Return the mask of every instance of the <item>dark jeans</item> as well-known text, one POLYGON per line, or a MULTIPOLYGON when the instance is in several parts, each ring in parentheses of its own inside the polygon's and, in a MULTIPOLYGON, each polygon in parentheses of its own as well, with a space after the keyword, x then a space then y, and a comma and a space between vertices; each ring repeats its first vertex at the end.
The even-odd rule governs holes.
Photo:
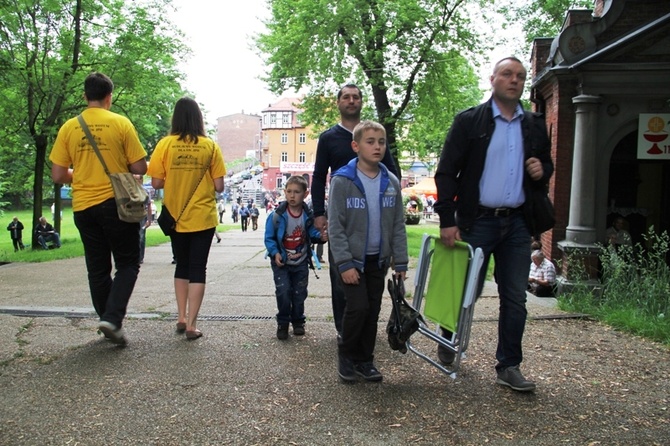
POLYGON ((242 232, 247 231, 248 223, 248 216, 240 216, 241 226, 242 232))
POLYGON ((23 250, 25 247, 22 241, 22 239, 12 239, 12 241, 14 249, 15 252, 19 250, 19 249, 23 250))
POLYGON ((348 285, 339 280, 346 297, 346 302, 342 324, 342 339, 338 347, 339 354, 355 362, 369 362, 373 361, 377 332, 377 324, 380 311, 386 273, 386 269, 379 268, 378 262, 379 256, 367 256, 364 271, 359 271, 360 275, 359 285, 348 285))
POLYGON ((57 232, 55 232, 51 234, 41 235, 38 236, 38 242, 42 247, 45 251, 49 249, 47 243, 48 242, 53 242, 54 246, 58 248, 60 248, 61 245, 59 235, 57 232))
POLYGON ((114 198, 81 211, 74 212, 74 222, 79 231, 84 248, 89 284, 93 305, 101 321, 107 321, 120 328, 126 313, 127 306, 139 272, 139 224, 123 222, 119 219, 114 198), (116 272, 113 279, 111 276, 113 256, 116 272))
POLYGON ((331 286, 331 298, 335 327, 338 333, 342 333, 342 321, 346 304, 345 295, 339 272, 335 265, 329 243, 328 246, 328 253, 329 271, 331 286))
POLYGON ((298 265, 285 265, 281 267, 277 266, 273 259, 271 264, 274 280, 276 290, 275 290, 278 312, 276 316, 277 323, 283 325, 291 323, 295 325, 305 323, 305 318, 304 310, 308 284, 309 272, 307 259, 298 265))
POLYGON ((215 228, 211 228, 202 231, 183 233, 178 232, 170 236, 172 248, 176 261, 176 265, 174 277, 180 279, 185 279, 192 283, 206 283, 206 270, 209 252, 210 252, 212 236, 214 236, 215 228))
POLYGON ((517 366, 523 361, 522 342, 527 315, 526 304, 526 288, 530 264, 528 255, 531 239, 521 211, 506 217, 482 216, 477 218, 469 231, 461 231, 461 238, 475 248, 479 247, 484 251, 485 259, 477 294, 481 294, 490 257, 492 254, 495 261, 495 279, 497 283, 500 302, 498 330, 498 344, 496 354, 497 363, 496 369, 501 370, 510 366, 517 366))

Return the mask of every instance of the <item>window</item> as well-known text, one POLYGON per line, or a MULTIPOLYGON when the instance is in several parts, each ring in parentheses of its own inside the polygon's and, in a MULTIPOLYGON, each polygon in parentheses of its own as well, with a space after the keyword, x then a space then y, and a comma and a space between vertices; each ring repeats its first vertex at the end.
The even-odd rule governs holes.
POLYGON ((288 133, 282 133, 281 136, 281 144, 288 144, 288 133))
POLYGON ((284 112, 282 116, 282 124, 289 124, 289 113, 285 112, 284 112))
POLYGON ((306 144, 306 134, 304 133, 300 133, 299 136, 299 144, 306 144))
POLYGON ((263 116, 263 124, 266 125, 268 124, 268 116, 269 115, 265 114, 263 116))
POLYGON ((284 162, 288 162, 288 152, 281 152, 281 161, 284 162))
POLYGON ((271 125, 272 124, 276 124, 276 114, 272 113, 270 116, 271 125))
POLYGON ((306 152, 299 152, 299 162, 303 163, 306 162, 306 152))

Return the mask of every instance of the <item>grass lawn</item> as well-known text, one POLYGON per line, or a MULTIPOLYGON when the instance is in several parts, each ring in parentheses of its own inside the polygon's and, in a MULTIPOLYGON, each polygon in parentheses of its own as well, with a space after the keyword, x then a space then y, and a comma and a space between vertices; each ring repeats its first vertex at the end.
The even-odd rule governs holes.
MULTIPOLYGON (((59 259, 71 258, 83 256, 83 246, 80 240, 78 231, 74 223, 71 207, 63 208, 60 235, 62 248, 45 251, 40 248, 34 250, 30 248, 32 227, 32 210, 16 211, 7 211, 0 219, 4 228, 10 223, 13 217, 17 216, 24 226, 23 241, 26 246, 25 250, 14 253, 8 230, 5 236, 0 238, 0 262, 42 262, 59 259)), ((419 225, 406 225, 409 257, 416 259, 419 254, 421 242, 424 233, 434 236, 439 236, 439 228, 437 224, 424 223, 419 225)), ((153 246, 169 242, 169 238, 163 234, 157 224, 153 224, 146 232, 146 247, 153 246)), ((240 227, 232 222, 228 224, 220 224, 217 228, 217 232, 223 232, 240 227)), ((47 217, 48 222, 53 225, 50 208, 45 207, 42 214, 47 217)), ((491 277, 492 266, 490 266, 487 278, 491 277)))
MULTIPOLYGON (((59 259, 79 257, 84 255, 83 246, 80 240, 79 233, 74 223, 71 208, 67 207, 62 210, 62 218, 60 236, 62 248, 45 251, 40 248, 34 250, 30 248, 32 229, 32 210, 16 211, 6 211, 0 219, 5 230, 13 218, 16 215, 24 225, 23 242, 27 249, 15 253, 10 237, 9 230, 0 240, 0 262, 42 262, 59 259)), ((169 238, 162 233, 157 224, 153 224, 146 232, 146 247, 153 246, 169 242, 169 238)), ((217 232, 224 232, 239 226, 232 224, 222 224, 217 227, 217 232)), ((55 226, 51 214, 50 207, 44 207, 43 214, 49 223, 55 226)))

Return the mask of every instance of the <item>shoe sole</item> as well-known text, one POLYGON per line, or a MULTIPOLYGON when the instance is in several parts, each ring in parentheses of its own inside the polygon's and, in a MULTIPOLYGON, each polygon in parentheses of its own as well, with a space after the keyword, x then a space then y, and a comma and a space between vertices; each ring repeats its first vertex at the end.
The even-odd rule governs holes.
POLYGON ((342 382, 350 384, 351 383, 355 383, 357 380, 357 376, 355 375, 348 376, 350 375, 344 375, 338 372, 338 376, 339 376, 342 382))
POLYGON ((516 391, 521 392, 531 392, 535 390, 537 386, 533 385, 526 387, 520 387, 514 386, 508 382, 501 379, 502 378, 496 378, 496 383, 500 385, 506 386, 516 391))
POLYGON ((369 382, 379 382, 383 381, 383 375, 377 375, 370 377, 371 376, 366 376, 360 372, 356 372, 356 375, 362 378, 364 381, 369 382))
POLYGON ((109 341, 117 345, 127 345, 127 340, 123 336, 119 336, 116 331, 105 325, 104 325, 97 327, 109 341))

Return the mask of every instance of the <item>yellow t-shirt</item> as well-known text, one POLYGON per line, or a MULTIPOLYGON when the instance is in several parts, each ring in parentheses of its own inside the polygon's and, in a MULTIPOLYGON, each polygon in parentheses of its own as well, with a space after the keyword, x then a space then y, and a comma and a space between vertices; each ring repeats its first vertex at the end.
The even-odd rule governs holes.
MULTIPOLYGON (((60 128, 49 158, 54 164, 64 167, 73 167, 72 194, 73 211, 81 211, 114 197, 111 183, 101 163, 89 142, 76 117, 69 120, 60 128)), ((87 108, 82 115, 94 138, 110 173, 128 172, 128 165, 138 161, 147 155, 130 120, 125 117, 102 108, 87 108)))
POLYGON ((194 232, 216 227, 218 223, 218 216, 216 208, 216 194, 213 179, 226 176, 226 169, 220 147, 213 141, 206 137, 199 137, 198 144, 178 140, 179 135, 170 135, 159 141, 151 157, 147 173, 153 178, 165 180, 163 202, 167 207, 174 218, 178 219, 176 227, 177 232, 194 232), (199 180, 200 183, 181 216, 182 210, 199 180), (202 179, 204 167, 211 161, 209 168, 202 179))

